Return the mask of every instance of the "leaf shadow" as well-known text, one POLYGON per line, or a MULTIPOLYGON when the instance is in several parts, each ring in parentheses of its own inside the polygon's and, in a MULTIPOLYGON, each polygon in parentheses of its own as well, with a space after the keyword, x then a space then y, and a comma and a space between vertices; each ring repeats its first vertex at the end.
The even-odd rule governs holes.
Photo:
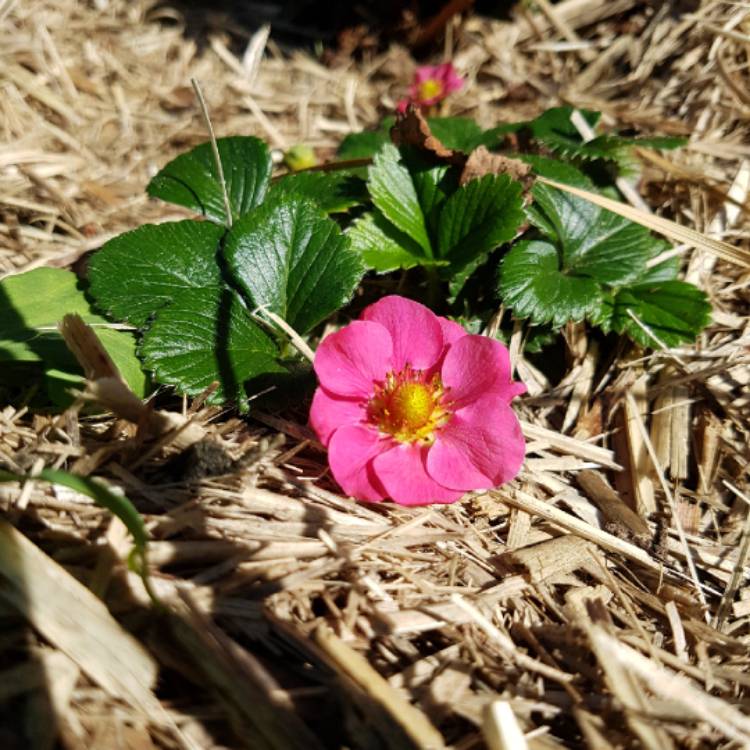
POLYGON ((16 400, 25 403, 40 387, 56 406, 67 406, 70 400, 66 394, 66 387, 69 383, 58 378, 63 373, 82 375, 82 370, 57 331, 40 331, 28 325, 17 306, 0 285, 0 342, 7 342, 0 346, 0 391, 3 400, 10 402, 16 400), (23 345, 29 353, 21 359, 13 345, 23 345), (54 375, 48 371, 58 371, 54 375))
MULTIPOLYGON (((199 207, 200 211, 196 212, 205 217, 209 216, 207 208, 196 189, 186 180, 179 178, 172 174, 160 172, 148 187, 149 195, 167 202, 174 202, 184 206, 189 205, 189 202, 182 196, 179 201, 174 200, 174 196, 170 197, 162 197, 162 195, 152 193, 152 185, 156 185, 155 190, 157 189, 164 193, 164 187, 173 184, 188 194, 194 205, 199 207)), ((195 210, 192 205, 190 209, 195 210)))
POLYGON ((240 404, 244 399, 244 392, 240 391, 241 385, 237 379, 231 362, 229 337, 231 328, 231 310, 233 298, 233 291, 227 287, 223 287, 220 294, 220 301, 216 318, 214 340, 216 361, 221 385, 228 398, 237 400, 240 404))

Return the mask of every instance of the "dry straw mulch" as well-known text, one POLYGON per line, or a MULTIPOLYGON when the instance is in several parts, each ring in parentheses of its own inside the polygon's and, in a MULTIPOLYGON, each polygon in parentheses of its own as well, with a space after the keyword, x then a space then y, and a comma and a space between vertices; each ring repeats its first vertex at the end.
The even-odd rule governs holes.
MULTIPOLYGON (((358 505, 340 496, 325 473, 325 457, 305 428, 305 407, 279 414, 256 413, 248 420, 206 408, 141 418, 141 432, 127 419, 76 412, 48 417, 7 406, 0 411, 0 464, 25 472, 47 465, 96 476, 123 488, 143 512, 151 534, 152 581, 165 606, 155 609, 124 560, 130 545, 122 526, 81 496, 35 483, 0 488, 0 746, 7 748, 271 748, 359 747, 370 748, 719 748, 750 746, 748 643, 750 636, 748 443, 750 436, 750 276, 746 267, 682 245, 687 277, 711 294, 715 321, 693 347, 647 353, 627 351, 605 362, 579 326, 568 328, 565 377, 554 386, 513 347, 519 373, 530 389, 519 406, 529 441, 529 457, 519 480, 498 490, 467 497, 455 506, 411 509, 358 505)), ((144 196, 146 180, 169 158, 206 137, 188 80, 201 80, 218 134, 258 134, 280 149, 304 141, 329 154, 344 133, 374 124, 404 91, 414 62, 399 48, 333 69, 234 27, 229 15, 195 40, 174 9, 141 0, 1 0, 0 5, 0 274, 70 264, 117 232, 176 214, 144 196)), ((738 2, 537 1, 537 11, 519 9, 512 23, 469 16, 450 25, 446 50, 470 82, 446 111, 475 116, 485 125, 528 116, 559 102, 598 109, 612 127, 688 135, 689 146, 666 156, 645 152, 640 194, 649 210, 748 250, 750 6, 738 2)))

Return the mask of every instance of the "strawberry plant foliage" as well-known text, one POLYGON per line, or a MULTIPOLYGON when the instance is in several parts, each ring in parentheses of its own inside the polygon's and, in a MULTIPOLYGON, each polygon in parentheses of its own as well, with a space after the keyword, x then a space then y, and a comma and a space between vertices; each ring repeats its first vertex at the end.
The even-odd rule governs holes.
MULTIPOLYGON (((558 157, 580 163, 599 161, 612 162, 627 170, 632 163, 631 152, 636 147, 667 149, 677 148, 685 143, 685 139, 677 137, 629 137, 610 133, 598 135, 586 141, 571 119, 575 109, 569 106, 551 108, 533 120, 514 124, 512 131, 528 138, 536 144, 552 152, 558 157)), ((589 127, 596 128, 601 114, 591 110, 577 109, 578 113, 589 127)))
POLYGON ((602 291, 597 281, 589 276, 566 273, 561 267, 558 249, 548 241, 530 240, 517 243, 504 258, 500 291, 502 297, 518 317, 527 318, 535 325, 550 323, 559 328, 570 320, 577 321, 593 317, 600 309, 602 302, 602 291))
POLYGON ((66 347, 56 326, 67 313, 76 313, 93 326, 102 344, 132 390, 139 395, 145 395, 146 380, 136 355, 136 339, 132 332, 115 329, 108 320, 93 309, 74 273, 63 269, 39 268, 0 280, 0 371, 7 373, 13 368, 25 384, 38 381, 52 402, 64 406, 68 400, 57 386, 63 382, 68 387, 83 388, 83 374, 76 360, 66 347))
POLYGON ((159 310, 145 332, 140 349, 144 364, 159 382, 167 383, 190 395, 199 395, 217 379, 220 385, 213 395, 216 401, 232 400, 241 403, 245 397, 242 388, 245 381, 260 374, 284 371, 277 361, 278 348, 270 336, 254 322, 237 293, 225 286, 223 287, 198 289, 190 294, 182 295, 174 302, 159 310))
POLYGON ((368 268, 381 273, 420 266, 437 265, 439 262, 427 257, 420 246, 406 234, 390 223, 380 211, 374 209, 362 216, 353 223, 347 233, 353 249, 359 254, 368 268))
POLYGON ((297 196, 277 196, 247 214, 233 226, 226 238, 223 252, 233 279, 253 305, 269 310, 282 318, 300 333, 307 332, 346 303, 350 299, 364 272, 361 260, 350 249, 349 242, 334 221, 324 217, 315 205, 297 196))
MULTIPOLYGON (((384 120, 378 130, 346 136, 337 155, 342 162, 274 176, 269 147, 255 137, 231 137, 217 140, 223 183, 211 143, 203 143, 168 163, 148 184, 148 195, 190 209, 195 218, 141 227, 108 241, 90 260, 86 288, 69 272, 31 271, 48 292, 36 310, 24 305, 13 285, 24 285, 23 277, 0 282, 0 312, 9 307, 0 334, 1 361, 41 361, 49 373, 77 377, 53 327, 66 312, 81 312, 91 323, 126 323, 132 331, 98 328, 103 342, 136 390, 144 391, 143 367, 155 381, 194 396, 208 390, 213 402, 234 401, 244 408, 259 383, 281 384, 298 375, 301 364, 277 318, 314 343, 323 325, 352 299, 366 271, 397 274, 407 294, 425 299, 442 314, 451 314, 480 330, 501 306, 527 323, 533 347, 540 348, 568 321, 587 321, 605 333, 623 334, 643 346, 672 345, 693 339, 710 318, 710 308, 703 292, 679 279, 679 260, 657 261, 669 245, 639 225, 549 185, 533 176, 617 196, 614 177, 634 164, 634 147, 673 148, 680 139, 629 137, 600 131, 586 141, 571 120, 572 108, 560 106, 532 120, 485 128, 465 117, 423 118, 413 112, 384 120)), ((578 111, 589 129, 600 129, 598 112, 578 111)), ((375 281, 377 289, 391 285, 395 279, 375 281)))
POLYGON ((104 310, 116 320, 144 328, 157 309, 201 289, 219 289, 224 281, 216 259, 224 228, 213 223, 187 220, 156 225, 146 225, 112 239, 92 258, 89 267, 90 292, 104 310))
POLYGON ((408 165, 415 162, 413 155, 404 155, 393 145, 387 143, 375 157, 369 171, 367 186, 371 196, 375 211, 356 222, 350 231, 354 247, 365 257, 374 260, 374 270, 391 270, 400 257, 402 267, 425 266, 443 266, 446 277, 458 272, 513 237, 524 220, 520 185, 507 175, 489 175, 459 187, 457 177, 444 164, 425 169, 423 160, 411 171, 408 165))
POLYGON ((344 212, 362 202, 367 197, 363 181, 351 171, 345 170, 338 170, 334 172, 304 171, 283 176, 271 187, 270 195, 280 192, 305 198, 317 204, 321 210, 328 214, 344 212))
MULTIPOLYGON (((149 183, 147 192, 153 197, 186 207, 207 218, 222 224, 227 223, 227 218, 222 186, 210 143, 204 143, 168 163, 149 183)), ((265 143, 255 137, 231 137, 218 140, 217 144, 233 221, 262 202, 269 187, 272 167, 270 153, 265 143)))
MULTIPOLYGON (((676 279, 679 269, 674 260, 651 266, 653 259, 669 248, 667 243, 657 239, 645 228, 582 199, 543 184, 536 184, 533 190, 534 202, 527 212, 540 239, 518 242, 503 259, 500 270, 499 294, 519 318, 529 318, 533 324, 551 324, 558 327, 569 321, 591 320, 607 332, 623 333, 644 346, 672 345, 691 340, 710 320, 710 307, 704 294, 691 285, 676 279)), ((585 177, 569 165, 553 174, 557 180, 585 186, 585 177)), ((537 162, 549 174, 550 164, 537 162)))
POLYGON ((262 375, 285 372, 281 341, 253 313, 259 308, 271 310, 304 333, 349 301, 365 270, 336 223, 325 216, 323 210, 344 210, 353 204, 340 177, 294 175, 270 189, 270 157, 266 145, 254 138, 231 138, 218 141, 232 217, 225 216, 223 190, 207 143, 172 161, 149 184, 150 194, 191 208, 210 221, 190 220, 145 226, 112 239, 94 256, 89 269, 90 292, 100 307, 115 320, 131 323, 141 330, 139 353, 146 369, 161 383, 174 386, 180 392, 197 395, 216 383, 210 399, 246 403, 245 382, 262 375))

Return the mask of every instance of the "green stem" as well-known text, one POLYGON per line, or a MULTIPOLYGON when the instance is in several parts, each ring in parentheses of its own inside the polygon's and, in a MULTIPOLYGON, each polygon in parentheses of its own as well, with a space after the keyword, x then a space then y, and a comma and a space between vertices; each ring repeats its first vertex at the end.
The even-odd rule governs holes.
POLYGON ((364 158, 340 161, 335 161, 317 165, 296 171, 290 171, 282 175, 275 176, 271 181, 275 181, 290 174, 301 174, 307 172, 328 172, 352 169, 369 166, 373 163, 373 158, 364 158))

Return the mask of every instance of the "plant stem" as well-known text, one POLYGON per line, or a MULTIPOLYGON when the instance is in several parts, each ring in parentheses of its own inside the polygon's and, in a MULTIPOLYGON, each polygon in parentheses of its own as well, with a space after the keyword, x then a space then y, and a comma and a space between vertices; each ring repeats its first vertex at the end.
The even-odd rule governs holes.
POLYGON ((301 174, 307 172, 330 172, 358 168, 370 166, 374 161, 370 156, 365 158, 328 162, 303 169, 294 171, 290 171, 272 178, 272 181, 275 181, 290 174, 301 174))

